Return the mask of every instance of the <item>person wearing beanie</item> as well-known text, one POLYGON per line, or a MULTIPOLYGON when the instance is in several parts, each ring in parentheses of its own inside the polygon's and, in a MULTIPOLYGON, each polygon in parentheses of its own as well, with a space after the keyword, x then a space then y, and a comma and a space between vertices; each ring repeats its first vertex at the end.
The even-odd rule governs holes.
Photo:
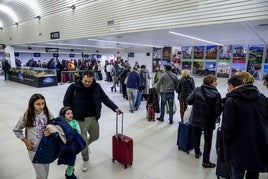
POLYGON ((268 73, 264 75, 263 78, 263 85, 267 87, 265 88, 268 88, 268 73))

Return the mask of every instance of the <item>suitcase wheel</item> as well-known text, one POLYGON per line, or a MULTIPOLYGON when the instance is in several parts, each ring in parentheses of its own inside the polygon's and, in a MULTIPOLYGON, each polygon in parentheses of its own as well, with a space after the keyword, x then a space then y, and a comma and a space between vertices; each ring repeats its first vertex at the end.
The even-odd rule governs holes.
POLYGON ((125 169, 127 168, 127 165, 124 165, 125 169))
POLYGON ((115 159, 112 159, 112 162, 115 162, 115 159))

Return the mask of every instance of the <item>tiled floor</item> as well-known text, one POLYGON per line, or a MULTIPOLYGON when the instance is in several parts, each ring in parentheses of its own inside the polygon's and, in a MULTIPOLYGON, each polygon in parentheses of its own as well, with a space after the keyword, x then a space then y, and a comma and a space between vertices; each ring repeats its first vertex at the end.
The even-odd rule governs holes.
MULTIPOLYGON (((113 163, 111 160, 112 156, 112 148, 111 137, 115 132, 115 115, 108 107, 103 106, 101 119, 99 120, 101 129, 100 139, 90 146, 91 150, 89 168, 87 172, 80 171, 81 159, 81 155, 78 156, 75 171, 76 175, 81 179, 172 179, 216 179, 215 169, 203 169, 201 165, 201 159, 195 159, 192 151, 188 156, 185 152, 178 151, 176 144, 177 136, 177 130, 179 118, 179 111, 174 116, 175 121, 173 125, 168 124, 167 115, 164 122, 148 122, 145 118, 146 114, 145 107, 146 103, 142 102, 140 109, 132 113, 128 113, 128 103, 119 92, 114 93, 110 92, 110 88, 111 84, 103 81, 100 83, 112 100, 125 112, 124 119, 124 133, 134 139, 134 161, 132 166, 126 169, 122 165, 117 162, 113 163)), ((0 76, 0 179, 31 179, 35 178, 34 170, 28 157, 25 146, 20 140, 16 138, 12 131, 14 125, 27 108, 27 104, 30 97, 33 93, 42 93, 46 98, 47 104, 52 113, 56 116, 62 106, 62 100, 68 84, 44 88, 36 88, 8 81, 4 81, 2 76, 0 76)), ((50 165, 49 179, 64 179, 65 166, 58 166, 55 162, 50 165)), ((218 89, 224 96, 227 88, 226 79, 219 79, 218 89)), ((215 144, 215 135, 214 133, 211 157, 211 161, 216 163, 215 144)), ((254 83, 268 97, 268 90, 263 86, 261 80, 254 83)), ((201 85, 202 78, 195 78, 197 86, 201 85)), ((268 178, 267 174, 262 174, 260 178, 264 179, 268 178)), ((176 99, 177 109, 179 103, 176 99)))

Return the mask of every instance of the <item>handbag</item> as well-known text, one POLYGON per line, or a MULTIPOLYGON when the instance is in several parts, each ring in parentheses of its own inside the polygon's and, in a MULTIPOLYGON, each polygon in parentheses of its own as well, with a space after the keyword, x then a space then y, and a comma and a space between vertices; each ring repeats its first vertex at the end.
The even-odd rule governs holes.
POLYGON ((189 122, 192 112, 193 105, 192 107, 192 105, 188 105, 188 106, 185 112, 184 111, 184 115, 183 119, 184 123, 185 123, 189 122))

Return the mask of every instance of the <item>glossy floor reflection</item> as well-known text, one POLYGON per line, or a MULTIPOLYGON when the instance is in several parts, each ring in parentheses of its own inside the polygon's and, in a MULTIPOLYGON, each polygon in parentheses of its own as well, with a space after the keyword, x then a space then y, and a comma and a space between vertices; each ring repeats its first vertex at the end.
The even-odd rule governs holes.
MULTIPOLYGON (((128 103, 119 92, 110 92, 111 84, 102 80, 100 83, 112 100, 125 112, 124 117, 124 133, 134 139, 134 158, 133 165, 126 169, 119 162, 112 163, 112 136, 115 132, 115 113, 103 105, 102 116, 100 120, 100 139, 90 146, 91 150, 89 168, 88 172, 83 172, 79 169, 82 163, 81 156, 78 154, 75 170, 77 177, 81 179, 175 179, 179 178, 186 179, 216 179, 215 169, 204 169, 201 165, 202 159, 195 159, 193 150, 189 155, 178 150, 176 145, 179 116, 178 110, 174 117, 174 124, 169 125, 167 114, 164 122, 149 122, 145 119, 146 115, 145 104, 147 103, 143 101, 139 110, 132 113, 128 113, 128 103)), ((57 116, 60 108, 62 107, 62 100, 65 92, 69 84, 60 85, 55 87, 37 88, 3 80, 3 76, 0 76, 0 179, 31 179, 35 178, 34 170, 31 164, 24 143, 16 138, 12 130, 17 121, 27 108, 27 104, 30 97, 33 93, 42 93, 46 98, 48 107, 53 114, 57 116)), ((50 165, 49 179, 64 179, 64 173, 66 166, 58 165, 55 162, 50 165)), ((222 95, 225 95, 227 87, 226 83, 227 79, 219 79, 219 83, 218 88, 222 95)), ((216 163, 215 140, 215 135, 214 133, 211 157, 211 161, 216 163)), ((268 97, 268 90, 263 86, 261 80, 254 83, 268 97)), ((196 86, 200 86, 203 78, 195 78, 196 86)), ((260 179, 268 179, 267 174, 261 174, 260 179)), ((178 100, 175 101, 178 109, 178 100)))

